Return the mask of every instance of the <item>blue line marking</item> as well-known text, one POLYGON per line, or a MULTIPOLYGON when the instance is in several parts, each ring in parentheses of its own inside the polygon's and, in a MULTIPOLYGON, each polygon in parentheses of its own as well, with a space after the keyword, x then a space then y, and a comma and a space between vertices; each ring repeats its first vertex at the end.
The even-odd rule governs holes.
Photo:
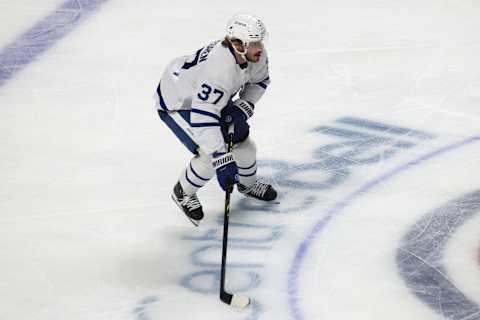
POLYGON ((476 214, 480 212, 480 190, 465 195, 458 199, 449 202, 433 211, 419 221, 418 220, 403 238, 396 257, 399 273, 413 294, 446 319, 460 320, 465 319, 480 319, 480 306, 465 296, 449 279, 447 270, 443 263, 443 256, 447 242, 459 227, 476 214))
POLYGON ((0 87, 13 77, 21 70, 53 46, 56 42, 64 37, 89 16, 97 10, 101 4, 109 0, 68 0, 61 5, 54 11, 23 34, 15 41, 0 51, 0 87))
POLYGON ((342 213, 342 210, 349 206, 353 202, 375 187, 388 180, 424 162, 436 157, 455 150, 466 145, 480 141, 480 136, 474 136, 465 140, 454 143, 433 151, 391 170, 368 182, 354 192, 348 195, 342 200, 336 203, 332 208, 328 210, 325 216, 317 222, 311 231, 307 235, 297 248, 294 259, 289 270, 287 288, 288 300, 290 311, 292 318, 298 320, 304 318, 299 302, 298 287, 299 276, 303 261, 308 254, 308 251, 320 233, 332 219, 342 213))

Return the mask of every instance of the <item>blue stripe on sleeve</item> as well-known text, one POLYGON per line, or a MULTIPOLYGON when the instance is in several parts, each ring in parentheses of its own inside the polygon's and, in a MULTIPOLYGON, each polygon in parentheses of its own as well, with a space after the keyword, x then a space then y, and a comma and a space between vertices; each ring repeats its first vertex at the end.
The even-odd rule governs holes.
POLYGON ((160 106, 166 111, 170 111, 169 110, 166 105, 161 94, 160 85, 161 84, 159 84, 156 91, 157 91, 157 93, 159 97, 160 106))
POLYGON ((262 82, 258 82, 260 83, 255 83, 264 89, 267 89, 268 86, 262 82))

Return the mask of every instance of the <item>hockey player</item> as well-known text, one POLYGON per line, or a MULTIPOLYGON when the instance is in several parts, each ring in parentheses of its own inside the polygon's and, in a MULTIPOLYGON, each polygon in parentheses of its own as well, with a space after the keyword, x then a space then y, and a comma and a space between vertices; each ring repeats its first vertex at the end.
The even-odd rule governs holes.
POLYGON ((224 39, 213 42, 190 55, 177 58, 170 62, 163 74, 157 89, 157 107, 160 117, 180 140, 194 155, 190 162, 182 172, 173 190, 172 198, 197 227, 204 214, 196 193, 203 186, 216 174, 219 184, 224 191, 235 183, 239 192, 247 196, 266 201, 272 201, 277 197, 277 193, 272 186, 257 179, 256 146, 250 137, 248 120, 254 113, 254 108, 264 93, 270 82, 268 70, 268 61, 263 42, 266 32, 263 22, 256 17, 248 14, 237 14, 228 21, 224 39), (229 125, 234 125, 234 146, 232 154, 227 152, 226 142, 229 125))

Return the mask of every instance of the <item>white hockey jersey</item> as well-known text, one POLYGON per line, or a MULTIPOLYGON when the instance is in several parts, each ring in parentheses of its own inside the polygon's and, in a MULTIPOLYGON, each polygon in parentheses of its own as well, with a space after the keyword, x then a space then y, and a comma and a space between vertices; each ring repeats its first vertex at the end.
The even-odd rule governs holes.
POLYGON ((157 90, 159 101, 157 105, 159 109, 164 111, 191 110, 190 117, 190 126, 194 134, 194 141, 208 154, 225 151, 225 145, 219 123, 221 111, 234 96, 239 92, 239 97, 255 105, 261 98, 270 82, 268 70, 268 60, 266 50, 263 50, 260 60, 256 63, 248 62, 239 64, 231 47, 224 47, 220 41, 216 41, 196 51, 193 55, 179 57, 170 62, 164 72, 157 90))

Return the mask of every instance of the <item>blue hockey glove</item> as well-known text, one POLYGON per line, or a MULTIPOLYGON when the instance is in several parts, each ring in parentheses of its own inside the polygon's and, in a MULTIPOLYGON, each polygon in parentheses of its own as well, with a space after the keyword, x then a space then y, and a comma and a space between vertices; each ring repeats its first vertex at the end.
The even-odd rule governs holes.
POLYGON ((254 111, 254 105, 246 100, 241 99, 237 99, 237 100, 229 102, 227 109, 227 116, 230 115, 232 119, 227 118, 226 121, 232 123, 241 122, 245 122, 253 115, 254 111))
POLYGON ((212 164, 216 171, 217 178, 220 185, 223 190, 226 191, 228 186, 232 186, 239 182, 238 169, 233 157, 232 153, 214 153, 213 160, 212 164))
POLYGON ((235 128, 233 142, 238 143, 244 141, 249 135, 249 126, 247 121, 253 114, 253 105, 241 99, 237 99, 236 101, 230 103, 222 110, 220 123, 222 132, 225 142, 227 142, 228 136, 228 127, 233 123, 235 128))

